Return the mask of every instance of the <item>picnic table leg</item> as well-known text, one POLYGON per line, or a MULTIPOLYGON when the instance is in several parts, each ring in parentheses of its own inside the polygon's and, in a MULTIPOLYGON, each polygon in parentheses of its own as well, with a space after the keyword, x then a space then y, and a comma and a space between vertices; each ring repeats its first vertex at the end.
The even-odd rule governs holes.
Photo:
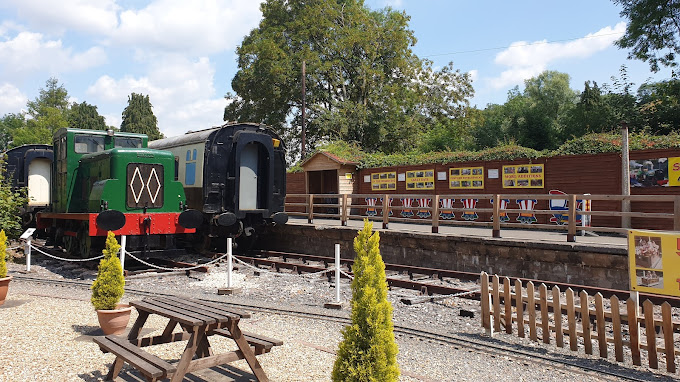
POLYGON ((117 377, 121 370, 124 363, 123 359, 119 357, 116 357, 115 361, 113 363, 110 368, 105 380, 113 380, 117 377))
POLYGON ((229 323, 229 330, 231 333, 234 340, 254 374, 258 382, 269 382, 268 378, 247 341, 243 336, 238 324, 238 320, 231 320, 229 323))
POLYGON ((147 320, 149 316, 149 312, 140 311, 137 319, 130 330, 127 338, 131 341, 138 339, 142 329, 147 320))
POLYGON ((163 337, 169 337, 172 333, 178 322, 171 319, 168 323, 162 334, 163 337))
POLYGON ((196 354, 199 357, 205 357, 212 356, 213 354, 211 347, 209 343, 207 335, 206 337, 205 335, 201 341, 200 341, 196 354))
POLYGON ((177 365, 177 369, 172 377, 171 382, 180 382, 182 381, 199 345, 205 336, 205 327, 201 326, 202 327, 193 327, 190 331, 191 335, 184 351, 177 365))

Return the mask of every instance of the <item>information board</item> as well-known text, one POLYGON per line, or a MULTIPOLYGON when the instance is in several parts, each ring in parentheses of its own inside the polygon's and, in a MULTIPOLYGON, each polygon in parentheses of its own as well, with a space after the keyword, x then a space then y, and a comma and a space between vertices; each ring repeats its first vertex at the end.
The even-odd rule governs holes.
POLYGON ((461 168, 449 168, 449 189, 484 189, 484 167, 463 167, 461 168))
POLYGON ((375 191, 388 190, 396 190, 396 172, 384 172, 380 173, 371 173, 371 190, 375 191))
POLYGON ((415 190, 434 189, 434 169, 428 170, 406 171, 406 190, 415 190))
POLYGON ((630 279, 631 290, 671 296, 680 296, 680 258, 680 233, 636 230, 630 230, 628 234, 628 244, 630 279))
POLYGON ((503 166, 503 175, 502 173, 503 188, 544 188, 544 164, 524 164, 522 165, 517 165, 503 166))

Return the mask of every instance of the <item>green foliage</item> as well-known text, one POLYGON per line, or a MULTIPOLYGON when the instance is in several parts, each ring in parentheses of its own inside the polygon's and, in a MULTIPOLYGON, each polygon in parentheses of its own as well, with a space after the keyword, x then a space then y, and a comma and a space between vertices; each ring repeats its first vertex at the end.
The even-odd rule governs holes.
POLYGON ((67 110, 69 105, 68 100, 68 93, 64 86, 58 84, 58 79, 52 77, 46 81, 45 88, 40 90, 39 95, 34 101, 28 101, 27 105, 28 109, 28 114, 35 118, 47 115, 48 113, 48 109, 56 109, 64 114, 67 110))
POLYGON ((12 189, 11 180, 6 172, 6 159, 4 154, 0 154, 0 225, 11 239, 18 238, 22 231, 21 220, 21 213, 23 208, 28 202, 25 189, 15 190, 12 189))
POLYGON ((4 278, 7 277, 7 268, 6 264, 7 250, 7 237, 4 230, 0 230, 0 278, 4 278))
POLYGON ((343 341, 340 343, 332 374, 332 381, 385 381, 398 381, 399 371, 396 359, 398 348, 394 338, 392 318, 392 307, 387 298, 387 285, 384 265, 379 250, 379 234, 372 232, 373 225, 366 219, 363 229, 354 240, 354 246, 356 257, 353 268, 354 278, 351 285, 352 291, 352 309, 351 314, 352 324, 342 329, 343 341))
POLYGON ((652 71, 656 72, 660 70, 660 65, 673 68, 678 66, 677 56, 680 52, 680 28, 679 17, 680 1, 676 0, 612 0, 623 8, 619 15, 629 20, 624 36, 615 42, 621 48, 631 48, 628 59, 637 59, 648 62, 652 71))
POLYGON ((76 128, 98 130, 106 130, 107 128, 104 117, 99 114, 96 106, 88 104, 86 101, 79 104, 74 102, 71 106, 70 110, 68 113, 68 126, 76 128))
POLYGON ((252 30, 237 49, 239 68, 231 83, 235 93, 226 96, 230 101, 224 112, 224 120, 259 121, 275 128, 289 145, 294 156, 300 139, 302 62, 306 63, 306 140, 312 149, 322 142, 332 140, 355 142, 367 151, 402 152, 416 147, 423 133, 433 124, 447 124, 452 119, 463 115, 473 91, 469 76, 447 65, 436 71, 430 61, 420 59, 410 50, 415 43, 414 32, 408 29, 409 15, 389 8, 372 12, 359 0, 338 1, 268 0, 261 5, 263 18, 258 27, 252 30))
POLYGON ((159 130, 157 124, 157 119, 153 113, 151 104, 148 95, 133 93, 128 98, 128 104, 122 114, 122 121, 120 131, 127 132, 147 134, 149 141, 163 138, 163 134, 159 130))
POLYGON ((105 248, 103 251, 104 258, 100 260, 97 277, 92 284, 92 294, 91 301, 96 310, 110 310, 114 309, 124 294, 125 281, 121 264, 117 254, 121 247, 116 240, 113 232, 109 231, 107 237, 105 248))
POLYGON ((17 146, 13 141, 13 137, 16 131, 22 128, 26 124, 25 115, 22 113, 8 113, 3 116, 0 120, 0 151, 5 151, 10 148, 17 146))

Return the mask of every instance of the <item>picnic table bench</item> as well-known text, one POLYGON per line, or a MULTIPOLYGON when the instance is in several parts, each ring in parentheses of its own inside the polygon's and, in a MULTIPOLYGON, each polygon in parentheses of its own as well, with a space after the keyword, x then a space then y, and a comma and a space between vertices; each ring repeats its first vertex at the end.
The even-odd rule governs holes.
POLYGON ((106 379, 113 380, 119 373, 125 361, 136 369, 150 382, 170 378, 172 382, 181 381, 187 373, 228 363, 244 358, 258 381, 269 381, 255 355, 267 353, 275 346, 283 345, 282 341, 251 333, 243 333, 238 326, 240 319, 250 317, 249 313, 223 306, 219 303, 175 297, 154 297, 132 302, 129 304, 135 307, 139 314, 129 333, 127 338, 111 335, 93 338, 102 351, 115 354, 116 358, 109 370, 106 379), (174 364, 167 362, 141 348, 166 343, 187 340, 187 344, 178 362, 174 364), (139 338, 143 327, 152 313, 168 318, 169 322, 161 335, 139 338), (207 337, 215 335, 233 339, 239 350, 214 355, 207 337), (182 328, 182 332, 173 332, 177 325, 182 328))

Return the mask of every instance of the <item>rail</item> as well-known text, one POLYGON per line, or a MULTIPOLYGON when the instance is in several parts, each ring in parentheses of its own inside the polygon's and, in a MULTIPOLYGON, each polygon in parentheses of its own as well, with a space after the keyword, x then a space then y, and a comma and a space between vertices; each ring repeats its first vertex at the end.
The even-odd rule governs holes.
POLYGON ((615 195, 565 194, 459 194, 443 195, 421 194, 287 194, 285 206, 287 213, 292 216, 306 217, 311 224, 315 218, 338 218, 343 226, 349 221, 367 219, 382 222, 383 229, 389 229, 389 222, 401 222, 430 223, 433 233, 438 233, 441 225, 491 227, 493 237, 500 237, 502 228, 522 228, 566 231, 567 242, 574 242, 577 233, 597 232, 626 234, 631 227, 623 227, 623 218, 672 221, 664 225, 680 232, 680 195, 633 195, 629 196, 615 195), (630 212, 620 210, 624 201, 641 206, 652 204, 661 205, 664 212, 634 211, 630 212), (491 207, 478 207, 479 201, 488 201, 491 207), (516 222, 510 222, 510 214, 517 214, 516 222), (518 208, 509 208, 513 199, 518 208), (593 224, 593 218, 602 221, 599 225, 593 224), (546 216, 540 223, 537 216, 546 216), (479 219, 481 214, 489 220, 479 219), (455 220, 456 215, 464 220, 455 220), (544 209, 535 209, 544 205, 544 209))

